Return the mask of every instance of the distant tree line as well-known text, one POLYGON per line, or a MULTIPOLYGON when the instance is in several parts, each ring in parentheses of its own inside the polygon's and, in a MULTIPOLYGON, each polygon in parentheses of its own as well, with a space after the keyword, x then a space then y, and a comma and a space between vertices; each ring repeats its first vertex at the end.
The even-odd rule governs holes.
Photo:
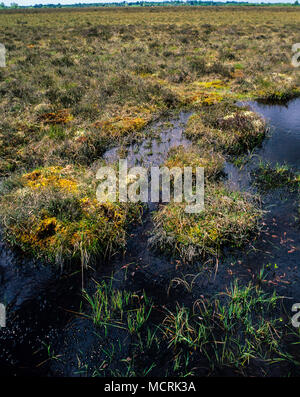
POLYGON ((240 1, 228 1, 224 2, 218 1, 212 1, 190 0, 183 1, 181 0, 171 0, 169 1, 162 1, 158 2, 154 1, 145 1, 127 2, 127 1, 108 3, 76 3, 68 5, 60 4, 37 4, 33 6, 20 6, 16 3, 11 3, 10 6, 6 6, 4 2, 0 3, 0 9, 17 8, 63 8, 86 7, 140 7, 163 6, 180 6, 184 5, 191 6, 220 6, 229 5, 252 6, 299 6, 299 1, 297 0, 293 3, 264 3, 265 2, 250 3, 247 1, 238 2, 240 1))

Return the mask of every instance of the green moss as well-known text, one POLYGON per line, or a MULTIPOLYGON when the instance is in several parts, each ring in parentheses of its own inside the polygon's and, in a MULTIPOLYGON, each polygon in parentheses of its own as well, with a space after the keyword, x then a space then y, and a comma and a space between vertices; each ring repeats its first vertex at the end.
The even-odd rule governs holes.
POLYGON ((126 243, 126 230, 131 223, 139 220, 143 208, 138 204, 99 203, 95 196, 96 189, 95 178, 92 172, 80 168, 69 167, 50 167, 33 170, 33 172, 14 177, 5 182, 2 189, 0 216, 3 224, 6 237, 12 244, 20 246, 24 251, 46 258, 51 261, 61 265, 65 263, 76 263, 80 260, 84 264, 92 263, 94 259, 99 258, 104 259, 124 248, 126 243))
POLYGON ((191 261, 209 256, 218 256, 222 247, 226 246, 241 247, 249 238, 252 233, 259 230, 258 222, 261 214, 261 212, 251 197, 239 192, 230 192, 223 184, 206 184, 205 209, 198 214, 188 214, 184 211, 185 203, 179 204, 171 203, 161 207, 154 217, 154 229, 150 241, 152 247, 173 256, 182 258, 185 261, 191 261))

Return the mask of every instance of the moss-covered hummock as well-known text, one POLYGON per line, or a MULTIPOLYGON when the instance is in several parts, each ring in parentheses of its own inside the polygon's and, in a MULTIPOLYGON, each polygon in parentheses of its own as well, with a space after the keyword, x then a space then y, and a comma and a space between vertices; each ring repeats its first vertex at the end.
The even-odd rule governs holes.
POLYGON ((70 166, 64 167, 46 167, 8 179, 3 185, 2 190, 0 213, 6 236, 11 243, 19 246, 24 250, 46 258, 60 264, 79 259, 86 264, 97 257, 102 259, 109 257, 124 247, 126 242, 126 230, 130 223, 139 220, 142 210, 140 204, 99 203, 95 197, 96 187, 95 177, 92 172, 70 166))
POLYGON ((215 149, 228 154, 240 154, 252 149, 263 141, 266 131, 266 126, 265 122, 260 116, 253 112, 240 109, 230 112, 226 114, 226 109, 221 108, 217 108, 209 114, 204 112, 192 115, 189 120, 185 133, 188 138, 194 140, 201 147, 214 147, 215 149))
POLYGON ((247 241, 252 233, 259 230, 258 222, 261 212, 258 206, 249 196, 240 192, 234 192, 230 191, 222 184, 212 183, 214 184, 206 184, 205 197, 205 210, 197 214, 189 214, 185 212, 185 203, 171 203, 161 207, 154 217, 154 229, 150 240, 150 244, 153 248, 176 257, 179 257, 188 262, 210 256, 218 256, 221 248, 225 246, 240 247, 247 241))
POLYGON ((194 169, 197 167, 203 167, 205 174, 205 178, 210 179, 217 179, 222 173, 224 162, 224 158, 222 154, 213 152, 203 151, 198 147, 191 146, 187 148, 182 146, 178 146, 170 149, 167 160, 165 161, 164 165, 169 168, 175 167, 179 167, 183 169, 185 167, 191 167, 194 169))

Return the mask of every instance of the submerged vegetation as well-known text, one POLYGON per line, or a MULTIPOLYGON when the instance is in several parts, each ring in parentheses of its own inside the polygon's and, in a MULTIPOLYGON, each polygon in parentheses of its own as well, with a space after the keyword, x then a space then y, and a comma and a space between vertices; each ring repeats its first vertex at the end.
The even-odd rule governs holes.
POLYGON ((299 357, 291 355, 284 344, 284 339, 288 338, 296 344, 297 336, 293 330, 283 325, 283 320, 278 314, 282 298, 275 293, 267 293, 250 283, 243 287, 237 280, 223 293, 208 299, 202 298, 196 299, 190 307, 175 304, 168 308, 162 308, 157 314, 155 302, 142 291, 137 292, 115 289, 113 285, 114 281, 112 279, 96 284, 96 290, 91 296, 85 292, 85 297, 88 303, 88 316, 95 324, 100 343, 106 343, 100 355, 102 362, 99 367, 89 369, 94 376, 213 376, 221 374, 244 376, 266 376, 280 363, 284 363, 288 368, 297 368, 299 357), (121 343, 127 339, 126 347, 121 343), (159 317, 160 324, 155 323, 159 317), (119 334, 119 344, 116 338, 119 334))

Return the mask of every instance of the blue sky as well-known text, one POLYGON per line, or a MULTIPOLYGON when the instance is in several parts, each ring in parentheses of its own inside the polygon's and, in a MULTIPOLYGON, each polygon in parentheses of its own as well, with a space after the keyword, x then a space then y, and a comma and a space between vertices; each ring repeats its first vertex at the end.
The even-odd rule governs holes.
MULTIPOLYGON (((120 1, 124 1, 122 0, 95 0, 97 1, 89 0, 0 0, 1 3, 3 1, 6 5, 10 5, 13 1, 14 2, 20 5, 24 5, 45 4, 50 4, 48 3, 56 4, 61 3, 59 4, 64 4, 85 3, 107 2, 120 1)), ((286 3, 294 3, 294 0, 247 0, 250 2, 254 3, 258 2, 273 3, 279 2, 286 3)), ((135 1, 133 0, 126 0, 129 1, 135 1)), ((223 1, 221 0, 215 0, 218 1, 223 1)), ((155 0, 158 1, 160 0, 155 0)))

